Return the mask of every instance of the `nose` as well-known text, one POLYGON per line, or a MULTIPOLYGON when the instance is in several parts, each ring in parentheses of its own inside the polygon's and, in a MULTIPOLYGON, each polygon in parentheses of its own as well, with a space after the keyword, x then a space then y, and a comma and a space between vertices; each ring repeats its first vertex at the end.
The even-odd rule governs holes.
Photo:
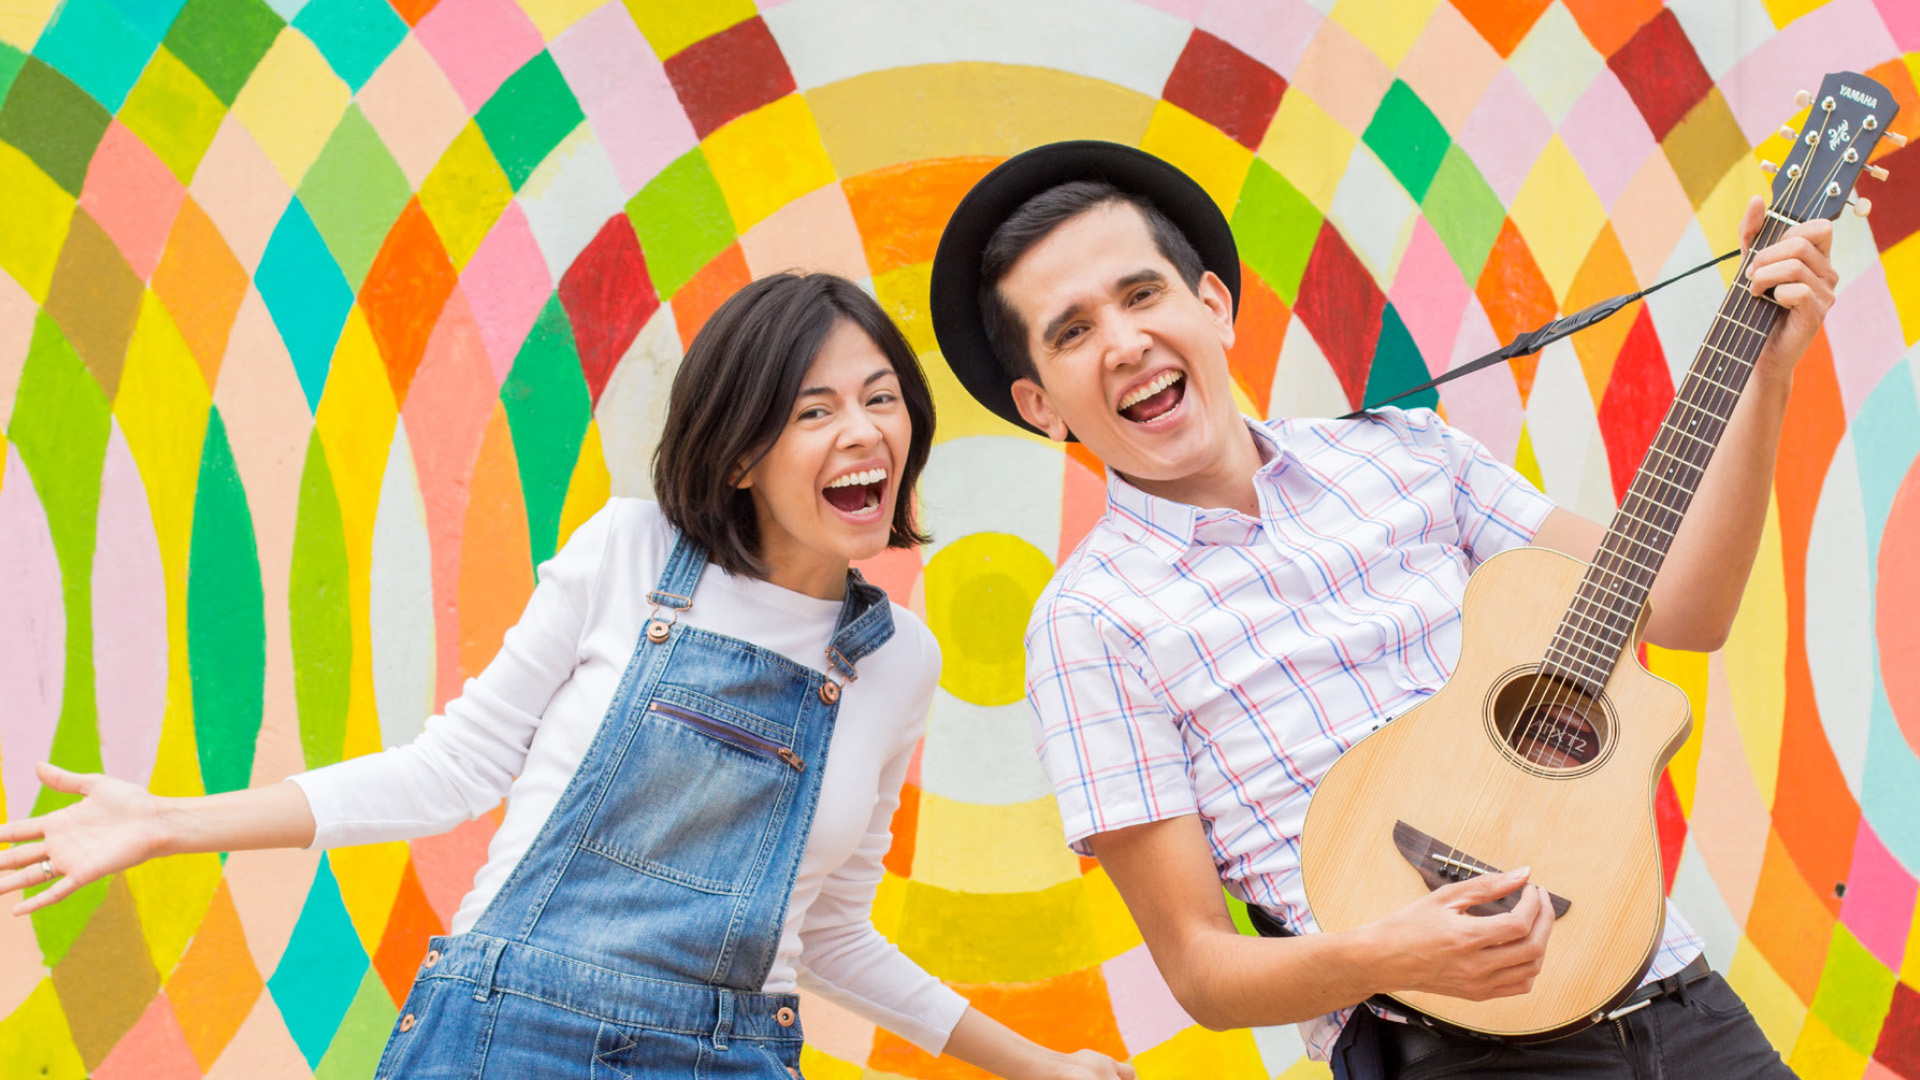
POLYGON ((1143 361, 1153 342, 1151 335, 1133 318, 1123 312, 1109 315, 1098 330, 1101 336, 1103 349, 1102 356, 1105 366, 1114 369, 1136 366, 1143 361))
POLYGON ((843 447, 861 447, 873 445, 883 437, 880 429, 865 407, 857 407, 846 412, 840 430, 838 442, 843 447))

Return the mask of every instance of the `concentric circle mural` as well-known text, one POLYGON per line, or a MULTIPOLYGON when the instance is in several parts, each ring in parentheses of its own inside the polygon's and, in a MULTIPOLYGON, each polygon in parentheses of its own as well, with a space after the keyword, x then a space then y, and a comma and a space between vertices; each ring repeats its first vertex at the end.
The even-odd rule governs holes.
MULTIPOLYGON (((1798 90, 1838 67, 1869 73, 1905 106, 1895 130, 1920 133, 1920 10, 1907 0, 993 0, 4 0, 0 18, 0 809, 10 820, 60 805, 33 777, 37 760, 144 781, 168 795, 231 790, 404 741, 493 654, 549 554, 611 494, 640 495, 681 350, 718 302, 755 275, 791 268, 837 271, 870 285, 930 363, 941 427, 920 495, 936 544, 876 560, 868 573, 935 627, 947 665, 903 802, 874 920, 903 950, 996 1016, 1044 1041, 1130 1057, 1144 1078, 1322 1076, 1291 1027, 1212 1034, 1179 1011, 1101 868, 1066 851, 1020 698, 1020 632, 1038 590, 1103 509, 1100 462, 1014 431, 972 404, 938 360, 927 314, 928 265, 945 217, 971 182, 1014 151, 1055 138, 1106 138, 1146 148, 1188 169, 1231 216, 1246 267, 1233 371, 1247 412, 1330 415, 1484 352, 1520 331, 1726 251, 1798 90)), ((1731 641, 1713 656, 1652 651, 1650 665, 1688 690, 1701 723, 1659 788, 1671 890, 1771 1038, 1804 1077, 1920 1077, 1920 568, 1920 149, 1883 149, 1872 218, 1839 222, 1840 301, 1798 375, 1759 564, 1731 641)), ((429 935, 443 929, 484 855, 498 812, 440 838, 371 848, 171 858, 112 879, 28 920, 0 919, 0 1073, 61 1078, 368 1077, 429 935)), ((1713 313, 1724 282, 1701 274, 1540 357, 1464 379, 1426 398, 1573 509, 1610 514, 1713 313)), ((813 1078, 978 1076, 822 1002, 806 1003, 813 1078)))

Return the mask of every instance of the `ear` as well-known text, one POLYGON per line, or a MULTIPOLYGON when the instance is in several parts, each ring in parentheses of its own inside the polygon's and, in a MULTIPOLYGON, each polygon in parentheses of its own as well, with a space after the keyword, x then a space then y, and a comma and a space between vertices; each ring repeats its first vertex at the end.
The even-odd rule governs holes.
POLYGON ((1203 273, 1195 291, 1202 302, 1210 311, 1214 325, 1224 348, 1231 348, 1235 340, 1233 298, 1231 292, 1220 277, 1210 270, 1203 273))
POLYGON ((1032 379, 1022 378, 1013 383, 1011 390, 1016 407, 1022 418, 1056 442, 1065 442, 1069 434, 1068 426, 1054 409, 1043 387, 1032 379))
POLYGON ((753 487, 756 469, 745 468, 745 462, 736 465, 729 482, 738 490, 747 490, 753 487))

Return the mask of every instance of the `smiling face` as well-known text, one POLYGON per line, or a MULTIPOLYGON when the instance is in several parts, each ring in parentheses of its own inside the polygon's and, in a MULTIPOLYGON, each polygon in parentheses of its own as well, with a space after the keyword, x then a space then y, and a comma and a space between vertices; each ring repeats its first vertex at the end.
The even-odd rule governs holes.
POLYGON ((752 497, 759 529, 760 555, 774 584, 813 595, 839 596, 849 561, 875 556, 887 547, 899 493, 898 479, 908 454, 913 427, 897 376, 885 353, 852 321, 839 320, 807 371, 785 425, 770 448, 736 483, 752 497))
POLYGON ((1020 318, 1039 381, 1021 378, 1012 389, 1023 418, 1058 441, 1071 433, 1111 467, 1138 484, 1176 487, 1209 473, 1251 442, 1233 397, 1225 350, 1233 343, 1232 298, 1225 285, 1211 272, 1202 275, 1197 290, 1189 289, 1156 246, 1145 220, 1131 205, 1102 204, 1062 224, 1016 261, 997 288, 1020 318))

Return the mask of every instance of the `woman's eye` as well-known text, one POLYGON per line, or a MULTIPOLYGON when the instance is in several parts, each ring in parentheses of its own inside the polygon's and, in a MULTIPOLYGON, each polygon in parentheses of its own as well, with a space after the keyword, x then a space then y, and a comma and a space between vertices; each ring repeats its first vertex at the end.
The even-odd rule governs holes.
POLYGON ((827 411, 821 407, 816 406, 806 409, 796 418, 803 421, 815 420, 825 418, 827 411))
POLYGON ((898 396, 890 391, 882 391, 875 394, 869 401, 869 405, 881 405, 892 404, 898 400, 898 396))

